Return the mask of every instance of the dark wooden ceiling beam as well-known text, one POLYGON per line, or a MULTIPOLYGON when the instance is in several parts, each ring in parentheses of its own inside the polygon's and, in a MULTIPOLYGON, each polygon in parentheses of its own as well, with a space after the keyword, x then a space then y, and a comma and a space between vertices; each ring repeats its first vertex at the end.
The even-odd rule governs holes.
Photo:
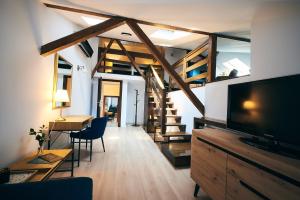
POLYGON ((209 35, 210 33, 208 32, 190 29, 176 26, 169 25, 158 23, 149 22, 147 21, 130 18, 129 18, 122 16, 106 14, 101 13, 97 12, 90 11, 68 7, 45 3, 44 5, 47 7, 66 11, 73 12, 90 15, 106 18, 110 18, 119 17, 121 18, 130 20, 135 21, 135 22, 140 24, 152 26, 165 29, 182 31, 194 33, 198 34, 209 35))
POLYGON ((42 46, 41 48, 41 52, 40 54, 45 56, 48 55, 52 54, 60 50, 64 49, 73 45, 79 43, 92 37, 94 37, 102 33, 106 32, 119 26, 123 24, 124 24, 124 19, 115 17, 98 24, 79 31, 59 39, 51 42, 42 46))
POLYGON ((110 40, 109 43, 104 51, 101 55, 100 58, 95 66, 92 71, 91 77, 93 78, 95 74, 102 62, 105 57, 106 54, 108 50, 111 46, 113 44, 114 40, 110 40))
POLYGON ((246 42, 251 42, 251 39, 240 37, 236 36, 232 36, 224 34, 219 33, 215 33, 216 36, 219 37, 229 39, 241 41, 246 42))
POLYGON ((201 102, 191 90, 189 87, 181 78, 168 62, 161 54, 152 42, 142 30, 136 22, 131 20, 126 20, 126 22, 140 40, 145 44, 148 49, 153 55, 160 63, 164 69, 172 78, 187 96, 199 111, 204 115, 205 111, 204 105, 201 102))
POLYGON ((106 58, 104 58, 105 63, 106 61, 109 62, 118 63, 131 65, 131 62, 124 61, 122 60, 118 60, 106 58))
POLYGON ((80 9, 69 7, 57 5, 46 3, 44 3, 45 6, 51 8, 61 10, 72 12, 84 14, 89 15, 100 17, 106 18, 110 18, 115 17, 115 15, 105 14, 97 12, 90 11, 86 10, 80 9))
MULTIPOLYGON (((104 58, 104 61, 107 62, 111 62, 115 63, 126 64, 131 65, 131 62, 122 61, 120 60, 116 60, 112 59, 104 58)), ((156 68, 161 68, 161 65, 151 65, 156 68)), ((141 69, 142 68, 146 68, 150 65, 146 65, 144 66, 148 66, 146 67, 139 65, 141 69)))
POLYGON ((116 40, 117 43, 125 54, 126 54, 128 58, 131 62, 134 67, 140 74, 144 79, 145 81, 146 79, 144 72, 140 69, 139 65, 135 62, 134 58, 129 54, 123 45, 120 40, 116 40))
MULTIPOLYGON (((149 59, 153 59, 153 55, 151 54, 143 53, 139 52, 127 51, 133 58, 136 57, 149 59)), ((126 55, 124 51, 117 49, 111 49, 113 48, 109 49, 107 53, 112 54, 122 55, 126 55)), ((100 47, 100 50, 104 50, 106 48, 100 47)))

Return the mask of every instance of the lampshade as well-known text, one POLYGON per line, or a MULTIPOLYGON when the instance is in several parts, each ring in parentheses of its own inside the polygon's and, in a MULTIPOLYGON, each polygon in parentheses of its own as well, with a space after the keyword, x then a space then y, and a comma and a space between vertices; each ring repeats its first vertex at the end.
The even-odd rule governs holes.
POLYGON ((55 97, 55 101, 58 102, 70 102, 70 101, 67 90, 58 89, 56 92, 55 97))

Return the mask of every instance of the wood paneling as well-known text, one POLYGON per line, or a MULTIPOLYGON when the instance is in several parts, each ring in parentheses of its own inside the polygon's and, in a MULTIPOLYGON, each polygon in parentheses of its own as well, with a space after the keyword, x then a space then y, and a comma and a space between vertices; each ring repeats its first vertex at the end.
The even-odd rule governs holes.
POLYGON ((92 37, 94 37, 102 33, 106 32, 119 26, 123 24, 124 24, 124 20, 120 18, 111 18, 101 23, 84 29, 64 37, 46 44, 41 47, 41 55, 45 55, 43 56, 49 55, 58 51, 64 49, 73 45, 79 43, 92 37))

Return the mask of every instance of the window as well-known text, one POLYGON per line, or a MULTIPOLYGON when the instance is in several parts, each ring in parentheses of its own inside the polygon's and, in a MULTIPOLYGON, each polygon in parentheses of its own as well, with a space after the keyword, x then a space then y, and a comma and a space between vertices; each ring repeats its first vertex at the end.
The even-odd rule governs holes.
POLYGON ((217 80, 221 80, 243 76, 250 75, 251 68, 250 63, 250 57, 251 53, 250 46, 250 42, 247 42, 230 39, 218 37, 217 39, 217 43, 216 66, 216 75, 215 79, 217 80))

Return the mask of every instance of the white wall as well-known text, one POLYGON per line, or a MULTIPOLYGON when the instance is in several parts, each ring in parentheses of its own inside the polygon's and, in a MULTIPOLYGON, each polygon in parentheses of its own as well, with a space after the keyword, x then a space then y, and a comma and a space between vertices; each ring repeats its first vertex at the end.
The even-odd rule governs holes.
POLYGON ((128 84, 128 80, 123 80, 122 85, 122 99, 121 116, 121 127, 126 127, 127 119, 127 96, 128 84))
MULTIPOLYGON (((52 98, 54 55, 44 57, 39 54, 39 49, 41 45, 77 31, 78 27, 68 21, 56 13, 52 10, 47 8, 38 1, 32 0, 6 0, 1 1, 0 12, 0 26, 2 27, 0 33, 0 61, 0 81, 1 79, 0 88, 1 100, 0 107, 1 111, 0 124, 0 167, 3 167, 30 152, 37 149, 37 142, 27 133, 30 127, 37 128, 42 124, 47 124, 49 120, 55 119, 59 114, 59 110, 52 110, 52 98)), ((87 67, 87 72, 73 70, 72 94, 72 107, 65 110, 65 114, 89 114, 90 108, 90 91, 91 93, 90 67, 94 59, 87 59, 76 45, 60 52, 61 55, 73 64, 75 69, 79 65, 83 65, 87 67)), ((92 46, 95 47, 96 39, 90 40, 92 46)))
MULTIPOLYGON (((102 73, 96 73, 93 82, 92 110, 93 116, 96 116, 97 108, 97 106, 96 101, 97 103, 98 78, 102 77, 104 79, 118 80, 122 80, 122 100, 121 127, 126 127, 126 124, 130 124, 133 123, 134 117, 135 107, 134 109, 132 108, 134 103, 135 103, 135 93, 133 94, 135 88, 137 88, 141 91, 145 91, 145 83, 144 79, 140 76, 120 75, 116 74, 102 73)), ((141 124, 143 123, 144 115, 144 96, 140 95, 139 99, 141 100, 138 104, 138 119, 139 119, 138 123, 141 124)), ((144 92, 139 92, 142 94, 144 92)))
MULTIPOLYGON (((168 62, 172 65, 173 64, 183 57, 184 56, 186 55, 187 51, 185 50, 173 48, 166 47, 165 50, 165 57, 168 62)), ((164 75, 164 81, 165 79, 168 83, 169 81, 169 76, 166 72, 164 75)))
MULTIPOLYGON (((230 84, 282 76, 296 74, 300 74, 300 58, 299 54, 300 50, 300 42, 299 38, 300 26, 300 8, 299 4, 267 4, 259 10, 257 12, 252 22, 251 35, 251 76, 206 84, 205 89, 198 88, 193 90, 205 92, 205 100, 206 116, 209 117, 222 120, 226 120, 227 110, 227 89, 229 84, 230 84)), ((187 103, 183 100, 174 105, 177 107, 183 106, 187 107, 187 103)), ((188 117, 191 113, 187 112, 183 114, 183 118, 188 117)), ((201 100, 203 93, 199 94, 197 94, 201 100)), ((192 124, 192 120, 187 123, 192 124)), ((183 92, 181 96, 184 96, 183 92)))
POLYGON ((212 83, 206 85, 206 115, 210 117, 219 119, 226 120, 227 110, 227 88, 229 84, 262 79, 296 74, 300 74, 300 59, 299 55, 300 49, 300 42, 299 38, 300 26, 300 8, 299 4, 268 4, 258 10, 252 22, 251 35, 251 75, 248 77, 212 83))
POLYGON ((136 91, 135 91, 137 88, 139 95, 138 94, 137 118, 137 124, 142 125, 143 125, 144 121, 144 110, 145 86, 145 82, 143 81, 128 81, 127 98, 127 124, 133 124, 135 120, 135 111, 136 91))
MULTIPOLYGON (((226 62, 230 61, 230 60, 238 58, 238 59, 249 67, 251 68, 250 59, 251 61, 251 53, 241 52, 218 52, 216 60, 216 76, 222 76, 222 73, 226 72, 227 77, 230 73, 232 69, 230 69, 224 66, 223 63, 226 62)), ((240 70, 236 69, 238 70, 238 76, 239 76, 243 75, 240 70)), ((251 72, 251 69, 250 70, 251 72)))
MULTIPOLYGON (((178 91, 172 92, 168 94, 168 97, 171 97, 171 100, 174 104, 174 108, 178 109, 177 110, 177 115, 182 116, 181 121, 181 123, 186 124, 186 132, 191 133, 193 128, 193 123, 194 117, 202 117, 202 115, 190 101, 186 95, 180 90, 178 91)), ((196 96, 200 99, 201 102, 205 102, 205 87, 200 87, 202 88, 198 88, 192 89, 192 90, 196 96)))

